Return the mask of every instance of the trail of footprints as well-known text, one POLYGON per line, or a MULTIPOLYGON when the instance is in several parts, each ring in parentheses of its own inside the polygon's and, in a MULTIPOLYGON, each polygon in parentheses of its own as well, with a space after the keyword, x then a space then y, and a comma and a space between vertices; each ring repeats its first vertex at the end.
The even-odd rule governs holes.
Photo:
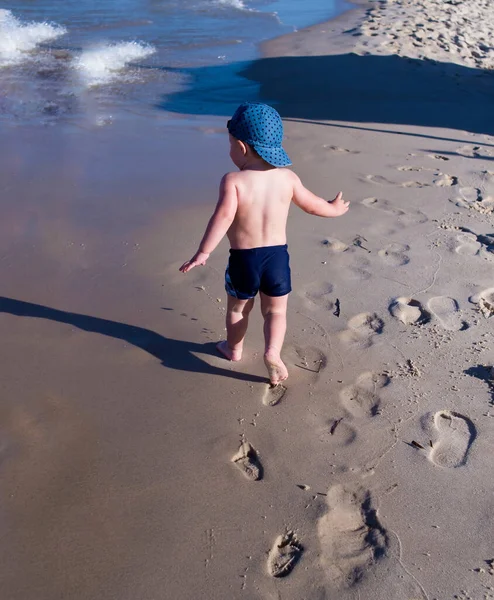
MULTIPOLYGON (((287 531, 277 537, 268 555, 267 562, 267 572, 274 577, 284 577, 290 573, 302 555, 303 547, 293 531, 287 531)), ((264 470, 258 453, 250 443, 242 437, 242 441, 238 450, 231 458, 232 462, 248 481, 258 481, 262 479, 264 470)), ((310 372, 317 374, 326 366, 327 358, 325 354, 317 348, 292 346, 290 363, 310 372)), ((266 390, 262 400, 264 405, 272 406, 278 403, 285 395, 287 388, 281 384, 276 386, 266 386, 266 390)), ((322 292, 326 289, 323 285, 322 292)), ((319 293, 315 293, 318 298, 319 293)))
MULTIPOLYGON (((331 583, 337 588, 357 584, 379 560, 389 557, 389 535, 379 519, 375 500, 370 491, 357 484, 345 486, 339 484, 330 487, 326 496, 326 513, 317 521, 317 532, 320 544, 320 563, 331 583)), ((365 371, 358 376, 354 383, 343 388, 338 396, 345 416, 328 422, 326 429, 320 437, 321 441, 334 441, 343 446, 353 443, 357 436, 353 422, 379 417, 382 400, 380 392, 391 382, 388 374, 365 371)), ((457 468, 465 465, 477 434, 475 426, 468 417, 454 411, 443 410, 423 416, 421 421, 424 433, 430 438, 430 445, 421 449, 433 464, 442 468, 457 468)), ((423 325, 434 319, 447 331, 460 331, 466 328, 457 300, 447 296, 430 297, 425 307, 420 301, 410 297, 396 297, 388 307, 390 315, 405 325, 423 325)), ((276 538, 267 556, 267 572, 274 577, 283 577, 289 574, 302 556, 303 546, 293 531, 288 530, 276 538)), ((349 318, 346 329, 339 334, 341 342, 364 348, 369 347, 384 328, 384 322, 377 314, 364 312, 349 318)), ((231 460, 249 481, 262 480, 263 468, 258 454, 249 442, 244 440, 231 460)), ((335 308, 332 284, 325 282, 316 282, 301 292, 307 309, 331 311, 335 308)), ((460 187, 455 201, 460 206, 473 207, 480 212, 494 210, 494 201, 491 197, 483 198, 478 188, 460 187)), ((421 223, 427 220, 426 216, 418 211, 411 214, 396 208, 387 201, 371 197, 361 201, 365 206, 395 215, 412 223, 421 223)), ((494 242, 467 231, 458 235, 456 253, 474 256, 494 242)), ((391 266, 403 266, 409 262, 409 245, 391 243, 377 252, 383 262, 391 266)), ((296 348, 295 365, 317 373, 326 363, 326 356, 316 349, 309 349, 309 353, 296 348)), ((470 299, 486 317, 494 316, 494 287, 479 292, 470 299)), ((267 387, 263 400, 265 406, 273 406, 283 398, 287 390, 284 386, 267 387)), ((411 181, 399 184, 382 177, 370 175, 365 180, 381 186, 423 187, 431 184, 411 181)), ((438 172, 432 183, 439 187, 451 187, 460 185, 457 177, 438 172)), ((343 253, 350 246, 333 237, 323 241, 330 253, 343 253)), ((406 165, 396 169, 403 172, 436 171, 431 169, 406 165)), ((329 152, 350 155, 351 150, 333 146, 324 146, 329 152)), ((448 157, 437 154, 428 154, 429 158, 448 162, 448 157)))
MULTIPOLYGON (((321 546, 321 564, 332 583, 337 587, 352 585, 359 582, 373 565, 387 556, 389 537, 379 520, 371 493, 363 488, 337 485, 330 488, 327 498, 327 513, 318 520, 318 534, 321 546)), ((422 418, 424 429, 430 437, 430 446, 427 451, 428 458, 434 465, 444 468, 457 468, 465 465, 472 445, 476 437, 476 429, 469 418, 456 412, 444 410, 422 418)), ((346 413, 346 417, 334 420, 330 425, 331 436, 339 428, 343 445, 353 442, 357 434, 350 424, 353 419, 373 418, 379 415, 381 402, 380 390, 389 384, 388 375, 369 372, 365 372, 358 376, 354 384, 345 387, 340 393, 340 402, 346 413)), ((459 331, 467 328, 456 299, 446 296, 436 296, 429 299, 426 308, 415 298, 397 297, 389 306, 389 313, 405 325, 423 325, 434 319, 447 331, 459 331)), ((383 323, 376 314, 363 313, 349 320, 348 329, 339 335, 343 341, 371 344, 375 334, 382 332, 383 323)), ((494 210, 494 199, 484 199, 477 188, 459 188, 459 195, 465 206, 473 207, 480 212, 494 210)), ((390 244, 377 253, 385 262, 395 267, 408 264, 408 245, 390 244)), ((483 291, 471 298, 487 318, 494 315, 494 287, 483 291)), ((459 246, 456 252, 475 255, 482 249, 482 243, 474 233, 458 235, 459 246)), ((402 217, 405 212, 392 206, 388 201, 372 197, 361 201, 365 206, 402 217)), ((415 182, 396 183, 380 176, 367 176, 368 181, 381 186, 421 187, 426 184, 415 182)), ((451 187, 460 185, 457 177, 438 172, 433 184, 439 187, 451 187)), ((397 170, 407 172, 419 172, 423 168, 403 165, 397 170)), ((440 155, 428 155, 433 159, 447 161, 447 157, 440 155)))
MULTIPOLYGON (((375 500, 371 492, 357 483, 344 486, 339 484, 330 487, 326 496, 326 512, 316 523, 320 549, 320 563, 330 583, 336 588, 348 587, 359 583, 380 560, 389 558, 389 535, 379 519, 375 500)), ((477 433, 476 428, 469 418, 457 412, 445 410, 423 416, 421 421, 424 433, 430 440, 430 446, 421 448, 431 462, 438 467, 451 469, 465 466, 477 433)), ((354 383, 342 389, 339 397, 345 416, 328 423, 328 431, 332 437, 338 429, 339 442, 343 445, 351 443, 356 439, 356 431, 351 422, 380 416, 381 392, 390 382, 388 374, 365 371, 358 376, 354 383)), ((304 548, 294 531, 288 530, 276 538, 267 556, 266 569, 271 576, 277 578, 289 575, 302 556, 304 548)), ((262 479, 263 470, 258 454, 251 444, 244 440, 231 460, 250 482, 262 479)), ((458 329, 458 321, 450 322, 451 316, 457 312, 457 303, 448 297, 436 297, 429 300, 428 307, 437 317, 442 316, 446 328, 458 329)), ((482 293, 494 301, 494 287, 482 293)), ((407 306, 415 306, 408 301, 407 306)))
MULTIPOLYGON (((389 558, 389 537, 378 517, 377 508, 371 492, 357 484, 346 486, 338 484, 330 488, 326 496, 327 512, 317 521, 317 531, 320 544, 320 563, 332 585, 337 588, 354 585, 363 579, 381 559, 389 558)), ((454 411, 443 410, 422 417, 422 424, 424 432, 430 440, 430 446, 422 448, 430 462, 441 468, 457 468, 465 465, 477 434, 475 426, 469 418, 454 411)), ((337 441, 342 445, 351 444, 356 438, 356 429, 351 423, 379 416, 382 399, 380 393, 390 382, 388 374, 365 371, 358 376, 354 383, 343 388, 339 397, 345 416, 328 422, 328 435, 320 438, 324 442, 337 433, 337 441)), ((454 299, 443 296, 430 298, 425 310, 419 302, 409 298, 399 298, 395 305, 401 305, 400 311, 411 310, 411 316, 400 313, 405 323, 415 323, 433 314, 446 329, 454 331, 462 328, 458 305, 454 299)), ((293 531, 287 531, 277 537, 268 554, 266 566, 267 572, 274 577, 283 577, 289 575, 301 557, 304 550, 302 544, 293 531)), ((237 453, 232 457, 232 461, 249 481, 256 481, 262 478, 263 470, 258 454, 249 442, 243 441, 237 453)), ((382 330, 382 321, 375 315, 364 313, 349 321, 350 330, 355 331, 364 325, 375 333, 374 329, 382 330)), ((306 350, 295 349, 297 356, 308 365, 322 361, 323 354, 313 349, 308 360, 306 350)), ((477 294, 477 301, 491 302, 494 311, 494 287, 477 294)))
MULTIPOLYGON (((396 167, 398 171, 407 173, 412 172, 433 171, 434 175, 431 183, 420 181, 413 181, 397 182, 379 175, 366 175, 364 180, 381 187, 423 188, 432 185, 442 188, 452 188, 456 194, 449 199, 456 206, 473 210, 486 215, 494 213, 494 172, 488 171, 483 171, 476 176, 482 183, 481 187, 469 186, 462 186, 458 177, 435 169, 412 165, 404 165, 396 167), (482 190, 486 185, 490 192, 486 193, 482 190)), ((418 211, 414 214, 410 214, 392 205, 389 201, 374 197, 369 197, 362 200, 364 206, 380 210, 408 220, 408 224, 425 222, 426 216, 418 211)), ((458 154, 474 158, 484 156, 479 153, 481 146, 466 146, 457 150, 458 154)), ((450 160, 446 157, 438 154, 428 154, 429 158, 445 161, 450 160)))
MULTIPOLYGON (((378 517, 378 510, 372 493, 357 483, 346 485, 337 484, 329 488, 326 500, 327 510, 317 523, 317 529, 320 546, 320 563, 330 582, 337 588, 349 587, 360 582, 379 561, 390 557, 389 550, 390 541, 388 533, 378 517)), ((469 418, 456 412, 444 410, 425 415, 422 419, 422 425, 432 444, 426 451, 429 459, 434 465, 443 468, 457 468, 466 465, 470 450, 477 434, 475 426, 469 418)), ((389 378, 385 375, 367 372, 358 377, 355 384, 344 389, 340 395, 340 401, 351 417, 359 418, 377 416, 380 402, 378 391, 389 383, 389 378)))
POLYGON ((393 181, 383 176, 377 175, 366 175, 365 180, 376 185, 383 187, 421 188, 428 187, 432 185, 432 184, 438 187, 450 187, 458 185, 459 181, 458 177, 433 169, 410 165, 396 167, 398 171, 407 173, 414 172, 430 171, 434 172, 434 179, 432 179, 432 183, 421 181, 410 180, 403 182, 399 182, 393 181))
MULTIPOLYGON (((427 303, 427 309, 417 300, 407 297, 399 297, 392 301, 389 307, 389 311, 391 315, 406 325, 422 325, 428 323, 433 318, 440 324, 442 328, 448 331, 463 331, 468 329, 469 325, 462 317, 462 312, 456 299, 446 296, 437 296, 429 299, 427 303)), ((479 312, 486 318, 494 317, 494 286, 483 290, 476 294, 471 296, 469 301, 477 306, 479 312)))

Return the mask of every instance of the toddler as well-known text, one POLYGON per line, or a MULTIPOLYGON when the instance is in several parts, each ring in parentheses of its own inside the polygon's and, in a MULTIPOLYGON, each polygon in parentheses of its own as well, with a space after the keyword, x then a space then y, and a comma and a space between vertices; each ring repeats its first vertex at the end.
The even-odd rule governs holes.
POLYGON ((286 167, 292 163, 282 147, 283 129, 281 118, 275 109, 263 103, 243 103, 227 123, 230 146, 230 157, 240 172, 227 173, 221 180, 218 202, 196 254, 179 269, 184 273, 199 265, 204 264, 226 233, 231 246, 229 260, 225 276, 227 299, 226 325, 227 339, 218 343, 217 349, 227 360, 237 361, 241 359, 244 339, 255 296, 260 293, 261 310, 264 320, 264 335, 265 341, 264 360, 272 386, 276 385, 288 378, 288 371, 280 356, 286 330, 286 316, 288 295, 292 289, 286 237, 286 222, 292 201, 308 214, 324 217, 338 217, 347 212, 350 203, 344 201, 340 191, 331 203, 315 195, 303 186, 298 176, 286 167))

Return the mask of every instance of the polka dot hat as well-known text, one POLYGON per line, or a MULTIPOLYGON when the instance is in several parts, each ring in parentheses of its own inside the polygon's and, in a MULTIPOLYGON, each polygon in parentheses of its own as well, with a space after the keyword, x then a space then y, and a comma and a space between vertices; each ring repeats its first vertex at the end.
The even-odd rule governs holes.
POLYGON ((283 133, 283 126, 281 118, 277 111, 272 107, 262 103, 247 102, 240 105, 227 125, 229 133, 235 138, 248 144, 268 163, 276 167, 284 167, 292 164, 287 154, 282 147, 283 133))

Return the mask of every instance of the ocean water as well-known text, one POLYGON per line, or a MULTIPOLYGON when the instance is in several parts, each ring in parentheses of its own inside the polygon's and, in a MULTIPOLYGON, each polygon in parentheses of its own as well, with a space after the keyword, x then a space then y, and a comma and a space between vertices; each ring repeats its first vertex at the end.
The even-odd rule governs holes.
MULTIPOLYGON (((166 98, 189 85, 189 72, 218 67, 213 73, 226 73, 221 82, 224 94, 216 94, 215 102, 220 103, 229 96, 228 89, 246 84, 227 67, 255 59, 259 42, 335 16, 350 7, 342 0, 200 0, 38 0, 17 0, 0 4, 0 119, 5 124, 53 124, 65 122, 105 125, 112 124, 123 115, 138 114, 152 118, 167 105, 166 98)), ((249 83, 245 89, 245 97, 255 97, 256 91, 249 83)), ((182 112, 180 104, 172 107, 174 113, 187 112, 186 102, 182 112)), ((198 93, 203 93, 209 84, 203 79, 198 93)), ((217 89, 218 81, 210 80, 211 85, 217 89)))
MULTIPOLYGON (((0 228, 0 238, 8 253, 12 247, 35 249, 37 257, 51 265, 54 244, 60 256, 65 255, 59 241, 79 239, 108 257, 124 238, 138 243, 175 209, 192 208, 202 204, 215 205, 220 176, 233 168, 228 153, 226 121, 241 100, 259 98, 258 84, 242 76, 243 69, 259 56, 259 42, 332 17, 350 7, 339 0, 187 0, 15 0, 0 2, 0 228)), ((29 266, 25 281, 32 280, 29 266)))

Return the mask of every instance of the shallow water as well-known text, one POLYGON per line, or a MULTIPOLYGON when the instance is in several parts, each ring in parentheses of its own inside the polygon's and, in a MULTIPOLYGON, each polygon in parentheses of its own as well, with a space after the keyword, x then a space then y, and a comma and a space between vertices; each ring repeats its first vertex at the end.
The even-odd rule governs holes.
MULTIPOLYGON (((335 16, 348 7, 343 0, 308 0, 303 3, 293 0, 149 0, 69 0, 64 2, 19 0, 0 4, 0 115, 4 122, 44 124, 67 120, 102 125, 112 123, 119 110, 136 111, 152 116, 163 97, 187 85, 187 70, 255 59, 259 42, 335 16)), ((233 79, 227 83, 229 87, 243 83, 233 79)))
POLYGON ((9 248, 35 248, 39 258, 51 253, 53 227, 71 243, 72 231, 80 230, 87 243, 102 244, 138 237, 165 209, 215 203, 220 176, 232 167, 228 154, 226 119, 239 101, 258 97, 258 84, 242 77, 238 71, 258 56, 257 42, 332 16, 345 6, 338 1, 309 0, 303 5, 292 0, 84 0, 57 2, 53 0, 17 0, 0 5, 0 210, 0 235, 9 248))

